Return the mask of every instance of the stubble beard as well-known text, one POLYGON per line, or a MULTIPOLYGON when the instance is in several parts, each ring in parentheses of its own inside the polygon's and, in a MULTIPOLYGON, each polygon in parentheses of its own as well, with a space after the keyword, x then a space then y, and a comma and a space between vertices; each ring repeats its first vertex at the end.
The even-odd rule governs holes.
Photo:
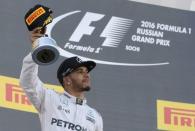
POLYGON ((76 81, 74 86, 77 91, 82 92, 86 91, 87 92, 91 90, 91 88, 90 84, 83 85, 79 84, 77 84, 76 81))
POLYGON ((83 87, 79 88, 81 92, 82 91, 86 91, 87 92, 91 90, 91 87, 89 86, 85 86, 87 87, 83 87))

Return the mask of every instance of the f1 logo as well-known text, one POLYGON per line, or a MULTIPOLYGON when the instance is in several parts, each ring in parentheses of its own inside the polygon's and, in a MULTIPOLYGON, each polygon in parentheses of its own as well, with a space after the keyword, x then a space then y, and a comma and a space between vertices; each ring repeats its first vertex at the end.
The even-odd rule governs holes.
MULTIPOLYGON (((119 43, 120 43, 127 32, 128 30, 131 26, 133 22, 133 20, 129 19, 112 16, 111 18, 104 29, 100 35, 100 37, 104 37, 105 39, 102 45, 103 46, 113 47, 117 47, 119 43)), ((103 14, 94 13, 90 12, 86 12, 86 13, 73 33, 69 40, 69 41, 78 42, 79 42, 84 35, 92 35, 92 34, 96 27, 90 26, 92 22, 96 22, 101 20, 101 19, 106 16, 103 14)))
POLYGON ((87 12, 79 24, 76 29, 73 33, 69 40, 72 41, 77 42, 81 41, 80 40, 83 36, 84 35, 91 35, 95 28, 95 27, 90 26, 90 25, 94 20, 94 22, 99 20, 103 18, 105 16, 100 14, 87 12))

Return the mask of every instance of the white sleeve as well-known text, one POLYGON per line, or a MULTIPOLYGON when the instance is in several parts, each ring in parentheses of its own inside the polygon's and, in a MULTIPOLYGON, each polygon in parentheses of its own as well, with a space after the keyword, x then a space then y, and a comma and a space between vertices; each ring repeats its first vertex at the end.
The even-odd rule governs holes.
POLYGON ((40 80, 38 76, 38 66, 32 59, 31 53, 29 53, 23 60, 23 64, 20 76, 20 85, 24 90, 26 94, 31 102, 40 113, 41 109, 41 104, 44 98, 45 94, 45 90, 46 90, 43 86, 43 84, 40 80))
POLYGON ((98 112, 98 120, 97 127, 96 131, 103 131, 103 121, 102 117, 98 112))

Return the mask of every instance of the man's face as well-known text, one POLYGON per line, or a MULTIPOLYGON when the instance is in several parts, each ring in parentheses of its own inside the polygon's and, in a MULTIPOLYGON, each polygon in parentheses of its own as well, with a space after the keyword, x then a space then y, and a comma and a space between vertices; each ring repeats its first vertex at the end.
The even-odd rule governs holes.
POLYGON ((74 88, 79 91, 89 91, 90 89, 90 84, 91 86, 90 80, 90 76, 88 72, 88 69, 85 67, 80 67, 76 69, 69 75, 69 77, 71 80, 73 88, 74 88))

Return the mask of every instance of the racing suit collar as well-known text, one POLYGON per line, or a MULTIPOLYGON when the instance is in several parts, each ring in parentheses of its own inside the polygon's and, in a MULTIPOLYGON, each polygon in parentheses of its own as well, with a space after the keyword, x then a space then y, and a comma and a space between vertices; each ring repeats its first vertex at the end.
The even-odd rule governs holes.
POLYGON ((83 99, 78 98, 69 94, 68 92, 64 91, 64 95, 68 98, 69 98, 71 102, 79 105, 83 105, 87 103, 87 100, 85 98, 83 99))

